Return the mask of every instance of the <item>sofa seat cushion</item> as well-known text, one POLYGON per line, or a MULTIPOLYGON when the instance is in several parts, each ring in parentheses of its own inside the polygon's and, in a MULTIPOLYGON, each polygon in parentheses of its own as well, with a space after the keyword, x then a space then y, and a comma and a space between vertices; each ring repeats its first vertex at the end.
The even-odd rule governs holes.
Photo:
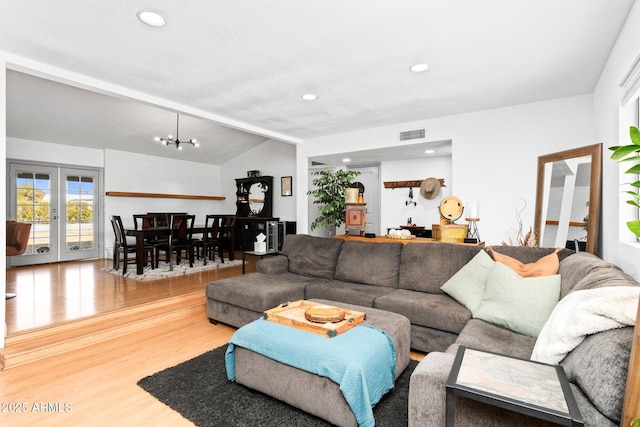
POLYGON ((312 236, 302 234, 298 235, 286 235, 281 253, 289 259, 289 271, 304 276, 318 277, 328 279, 334 279, 336 264, 343 241, 342 239, 336 239, 312 236))
POLYGON ((351 304, 368 307, 372 307, 376 298, 394 291, 394 289, 388 287, 369 285, 336 280, 320 283, 312 283, 307 285, 305 293, 306 299, 323 299, 351 304))
POLYGON ((402 289, 398 289, 386 295, 378 297, 375 301, 374 307, 384 310, 402 314, 410 319, 412 325, 417 325, 454 333, 459 334, 467 323, 471 318, 471 313, 462 305, 447 295, 443 294, 433 294, 411 291, 402 289))
POLYGON ((611 330, 587 336, 583 342, 570 353, 561 363, 564 368, 570 382, 576 383, 598 410, 609 418, 619 423, 621 416, 629 363, 633 334, 633 326, 611 330))
POLYGON ((358 241, 346 241, 342 246, 336 267, 335 278, 347 282, 352 282, 397 288, 398 284, 398 273, 400 262, 400 257, 403 246, 400 242, 384 243, 378 243, 358 241))
POLYGON ((494 324, 478 319, 471 319, 461 332, 456 340, 455 344, 450 347, 446 352, 457 352, 457 347, 461 345, 479 350, 512 356, 523 359, 529 359, 533 350, 536 339, 532 337, 518 333, 494 324))
POLYGON ((206 285, 206 294, 208 298, 239 307, 254 311, 259 313, 277 306, 282 303, 305 299, 305 286, 313 281, 318 279, 305 278, 291 273, 286 273, 278 275, 264 275, 259 272, 211 282, 206 285))
POLYGON ((472 259, 482 249, 478 246, 443 243, 426 244, 416 243, 408 243, 402 250, 400 267, 399 288, 435 294, 442 294, 443 292, 440 288, 456 273, 472 259))

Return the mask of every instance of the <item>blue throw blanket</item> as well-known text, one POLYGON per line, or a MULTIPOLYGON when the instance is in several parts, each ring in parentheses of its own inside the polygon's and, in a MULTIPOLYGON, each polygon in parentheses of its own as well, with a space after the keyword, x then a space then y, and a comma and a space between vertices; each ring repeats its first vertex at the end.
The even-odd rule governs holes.
POLYGON ((241 328, 232 336, 226 354, 226 365, 228 380, 235 381, 235 368, 234 345, 240 346, 277 361, 330 379, 339 385, 344 398, 352 410, 359 425, 368 427, 375 425, 372 408, 386 392, 393 388, 396 364, 395 347, 391 338, 382 330, 366 325, 359 325, 336 337, 330 338, 272 322, 261 318, 241 328))

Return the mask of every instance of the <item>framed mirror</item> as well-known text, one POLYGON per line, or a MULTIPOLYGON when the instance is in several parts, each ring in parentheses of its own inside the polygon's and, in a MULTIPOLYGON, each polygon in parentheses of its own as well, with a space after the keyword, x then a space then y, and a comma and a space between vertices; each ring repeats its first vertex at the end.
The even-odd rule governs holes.
POLYGON ((265 194, 268 189, 268 184, 264 182, 260 181, 252 184, 249 189, 249 207, 251 212, 250 216, 260 216, 264 207, 265 199, 266 198, 265 194))
POLYGON ((538 237, 538 245, 542 247, 564 247, 592 253, 596 253, 597 245, 601 198, 602 144, 596 144, 537 157, 538 159, 536 207, 534 231, 538 237), (574 247, 577 240, 578 248, 574 247))

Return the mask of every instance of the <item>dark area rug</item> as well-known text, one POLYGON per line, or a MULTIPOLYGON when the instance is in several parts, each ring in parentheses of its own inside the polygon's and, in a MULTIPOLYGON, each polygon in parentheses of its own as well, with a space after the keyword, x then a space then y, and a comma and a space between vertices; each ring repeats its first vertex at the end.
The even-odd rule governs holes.
MULTIPOLYGON (((157 399, 164 403, 198 426, 259 426, 263 427, 278 426, 325 427, 331 424, 270 397, 227 380, 224 357, 227 346, 225 345, 178 365, 141 379, 137 384, 157 399)), ((394 427, 407 425, 408 395, 410 376, 418 362, 412 360, 407 368, 399 378, 394 389, 382 398, 373 410, 377 427, 394 427)))

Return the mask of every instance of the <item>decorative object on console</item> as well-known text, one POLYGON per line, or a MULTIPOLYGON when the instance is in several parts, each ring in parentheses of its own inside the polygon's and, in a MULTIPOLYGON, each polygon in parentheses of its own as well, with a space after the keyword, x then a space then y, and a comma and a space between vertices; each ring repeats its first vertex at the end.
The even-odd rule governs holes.
POLYGON ((168 145, 173 144, 175 145, 176 149, 181 150, 182 148, 181 144, 190 144, 198 148, 199 144, 195 139, 191 139, 187 141, 179 141, 179 113, 177 114, 176 129, 176 135, 175 140, 171 134, 167 138, 155 137, 155 140, 163 143, 168 146, 168 145))
POLYGON ((358 203, 358 197, 359 193, 357 188, 350 187, 345 189, 345 203, 358 203))
POLYGON ((523 227, 522 223, 521 214, 527 206, 526 200, 522 197, 521 199, 525 205, 519 210, 514 207, 516 214, 516 219, 518 226, 516 230, 513 234, 508 236, 506 240, 502 242, 503 245, 508 246, 519 246, 534 247, 538 246, 537 233, 534 232, 531 227, 527 233, 523 235, 523 227))
POLYGON ((318 228, 328 228, 330 234, 335 234, 335 228, 341 225, 345 222, 346 209, 345 202, 345 189, 351 186, 360 172, 356 171, 349 171, 340 169, 335 171, 327 169, 313 172, 316 177, 312 182, 314 189, 306 193, 316 199, 312 202, 320 207, 320 216, 314 219, 311 225, 311 230, 318 228))
POLYGON ((250 178, 260 177, 261 175, 261 174, 260 170, 249 170, 251 171, 247 171, 247 177, 250 178))
POLYGON ((459 243, 463 243, 468 231, 468 224, 455 224, 455 221, 461 217, 464 211, 464 207, 460 199, 454 196, 448 196, 443 198, 439 205, 440 219, 440 224, 432 224, 433 239, 437 241, 459 243))
POLYGON ((465 219, 468 223, 468 230, 467 239, 476 239, 479 243, 480 239, 479 232, 477 227, 477 223, 480 219, 479 212, 479 201, 471 201, 467 203, 468 210, 465 219))
POLYGON ((366 216, 366 204, 362 203, 346 203, 345 208, 345 234, 348 235, 352 233, 350 232, 355 232, 361 236, 363 236, 365 232, 366 216))

